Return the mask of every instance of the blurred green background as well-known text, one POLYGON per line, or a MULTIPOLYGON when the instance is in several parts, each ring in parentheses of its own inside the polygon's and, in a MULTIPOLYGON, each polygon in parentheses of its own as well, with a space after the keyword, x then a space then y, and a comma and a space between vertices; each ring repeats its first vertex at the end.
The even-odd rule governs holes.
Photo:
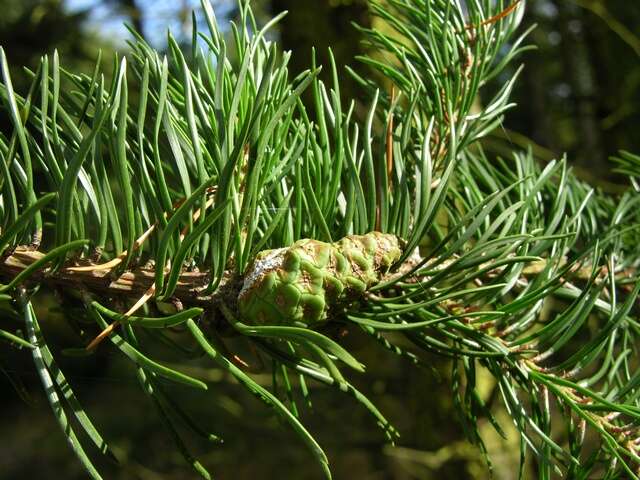
MULTIPOLYGON (((617 179, 610 171, 608 156, 622 149, 640 153, 640 6, 629 0, 530 0, 523 26, 537 25, 528 42, 538 47, 521 58, 525 66, 513 98, 519 106, 509 113, 502 128, 484 141, 486 149, 505 156, 532 143, 534 154, 544 163, 565 153, 579 175, 597 185, 610 189, 617 179)), ((369 395, 402 433, 397 448, 390 448, 365 411, 346 398, 312 385, 314 405, 303 418, 328 453, 336 479, 429 479, 490 478, 480 451, 467 444, 455 414, 448 380, 450 364, 434 357, 432 370, 415 369, 352 332, 346 338, 349 347, 367 364, 369 373, 353 379, 356 386, 369 395)), ((7 53, 18 92, 25 93, 28 83, 23 66, 34 68, 42 54, 58 49, 62 65, 69 70, 90 71, 99 48, 107 60, 115 50, 126 51, 129 35, 122 22, 132 24, 155 48, 164 49, 167 27, 184 44, 191 40, 191 11, 201 9, 196 0, 0 0, 0 43, 7 53)), ((196 478, 184 464, 147 399, 139 389, 132 368, 105 344, 96 355, 83 359, 64 358, 59 350, 79 344, 73 306, 60 305, 60 300, 45 292, 38 303, 49 343, 58 346, 57 356, 79 397, 123 461, 120 467, 104 463, 105 478, 150 480, 196 478)), ((193 440, 193 448, 218 479, 310 479, 321 478, 305 449, 260 403, 249 397, 217 370, 196 372, 215 385, 205 396, 178 389, 174 394, 210 428, 224 438, 225 444, 215 447, 193 440)), ((0 344, 0 479, 81 479, 85 477, 58 429, 43 394, 29 354, 0 344)), ((332 46, 339 65, 354 64, 354 57, 366 52, 350 22, 385 28, 369 15, 365 0, 253 0, 260 21, 282 10, 290 11, 276 34, 283 49, 293 51, 291 66, 295 73, 309 67, 312 46, 317 47, 319 63, 328 64, 327 47, 332 46)), ((495 479, 515 479, 519 456, 518 440, 512 431, 505 442, 483 423, 495 479)), ((217 0, 212 3, 221 25, 237 16, 235 1, 217 0)), ((359 88, 344 75, 343 97, 364 100, 359 88)), ((490 403, 497 396, 490 378, 486 378, 484 395, 490 403)), ((510 433, 507 417, 498 410, 498 419, 510 433)), ((2 320, 19 327, 19 321, 5 315, 2 320)), ((271 377, 266 373, 256 377, 268 385, 271 377)), ((486 92, 497 89, 502 79, 496 79, 486 92)), ((535 475, 535 465, 527 465, 531 476, 535 475)))

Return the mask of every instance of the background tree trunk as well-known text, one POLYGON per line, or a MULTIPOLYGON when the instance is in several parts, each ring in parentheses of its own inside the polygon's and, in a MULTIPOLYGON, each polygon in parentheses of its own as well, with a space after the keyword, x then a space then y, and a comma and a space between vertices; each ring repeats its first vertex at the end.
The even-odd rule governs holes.
MULTIPOLYGON (((271 0, 271 14, 277 14, 285 10, 289 12, 280 24, 280 45, 284 51, 289 50, 293 52, 290 65, 292 74, 295 75, 308 68, 310 64, 312 47, 316 47, 317 64, 324 66, 320 77, 327 85, 331 85, 331 72, 328 48, 331 47, 339 70, 343 70, 344 65, 354 65, 356 55, 364 54, 365 50, 360 42, 361 37, 352 24, 352 21, 364 26, 371 26, 371 19, 366 0, 307 0, 303 2, 296 0, 271 0)), ((343 99, 364 98, 359 85, 346 75, 340 75, 341 80, 340 87, 343 99)), ((308 105, 311 99, 311 91, 307 91, 304 100, 308 105)))

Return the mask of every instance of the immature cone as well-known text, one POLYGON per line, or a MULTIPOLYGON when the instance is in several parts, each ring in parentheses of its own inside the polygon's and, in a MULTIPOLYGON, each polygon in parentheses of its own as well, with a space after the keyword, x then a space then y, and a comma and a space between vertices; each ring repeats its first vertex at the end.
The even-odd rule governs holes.
POLYGON ((378 283, 402 254, 399 240, 395 235, 371 232, 365 235, 348 236, 332 244, 310 239, 299 240, 290 247, 260 252, 246 274, 244 284, 238 296, 240 314, 247 323, 255 325, 291 325, 297 322, 311 327, 327 320, 330 308, 357 299, 369 288, 378 283))

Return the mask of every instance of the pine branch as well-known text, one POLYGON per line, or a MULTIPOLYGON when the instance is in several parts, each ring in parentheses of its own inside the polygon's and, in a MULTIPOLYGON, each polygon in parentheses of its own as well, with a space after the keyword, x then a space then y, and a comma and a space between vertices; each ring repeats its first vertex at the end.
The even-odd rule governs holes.
MULTIPOLYGON (((67 288, 81 290, 107 298, 117 297, 135 299, 144 294, 153 284, 156 274, 153 266, 141 267, 116 274, 115 268, 119 262, 110 268, 104 268, 104 264, 95 264, 87 259, 72 259, 56 270, 49 268, 39 269, 22 283, 26 285, 44 284, 54 289, 67 288)), ((227 270, 220 285, 211 295, 203 293, 210 282, 211 273, 207 271, 184 271, 180 273, 173 296, 186 306, 198 306, 207 309, 215 309, 218 302, 235 303, 231 297, 239 294, 246 277, 234 277, 233 271, 227 270)), ((0 278, 12 279, 45 256, 44 252, 34 250, 29 246, 18 246, 0 261, 0 278)), ((390 282, 409 273, 419 264, 425 260, 416 253, 392 272, 382 275, 379 282, 390 282)), ((534 277, 547 269, 548 261, 532 259, 527 260, 527 266, 523 268, 518 284, 527 284, 527 278, 534 277)), ((418 284, 452 266, 459 258, 453 257, 428 273, 411 276, 410 281, 418 284)), ((590 279, 594 266, 586 265, 579 266, 572 263, 572 267, 567 273, 570 278, 585 281, 590 279)), ((481 287, 484 280, 490 280, 500 276, 506 267, 492 267, 492 263, 479 265, 479 270, 485 270, 483 277, 477 279, 476 283, 481 287)), ((637 271, 628 269, 615 274, 622 280, 637 277, 637 271)), ((564 256, 560 261, 560 267, 568 265, 568 259, 564 256)), ((606 268, 598 274, 601 279, 607 276, 606 268)))
MULTIPOLYGON (((45 284, 52 288, 65 288, 82 289, 109 298, 117 296, 134 299, 139 297, 153 284, 155 277, 155 269, 141 267, 115 275, 113 270, 93 270, 77 272, 71 269, 78 266, 89 267, 95 265, 87 260, 80 262, 75 261, 61 267, 54 271, 50 269, 40 269, 29 279, 27 285, 45 284)), ((216 303, 212 295, 201 294, 210 281, 210 272, 184 272, 180 276, 174 295, 187 305, 210 305, 216 303)), ((14 252, 4 258, 0 267, 0 277, 12 279, 31 265, 45 256, 43 252, 33 250, 28 247, 17 247, 14 252)), ((224 289, 220 288, 215 293, 217 294, 224 289)))
MULTIPOLYGON (((451 2, 440 0, 396 0, 370 3, 373 10, 394 32, 360 29, 378 55, 361 59, 394 85, 390 89, 351 71, 372 99, 365 119, 356 118, 354 102, 341 99, 337 66, 331 62, 332 86, 321 83, 316 65, 292 80, 287 69, 289 53, 280 54, 266 34, 280 16, 259 30, 248 3, 240 2, 240 18, 229 47, 207 2, 202 2, 209 31, 185 55, 170 35, 168 56, 162 57, 137 36, 128 57, 116 60, 114 78, 107 85, 99 61, 92 77, 63 71, 56 56, 44 57, 25 96, 13 91, 4 51, 0 56, 3 81, 0 93, 13 130, 0 134, 0 275, 6 282, 0 289, 14 299, 15 314, 35 326, 31 294, 43 285, 79 292, 87 316, 134 366, 144 393, 152 399, 181 453, 196 472, 206 478, 209 472, 189 453, 176 428, 171 397, 161 389, 159 379, 204 391, 208 384, 149 357, 135 335, 141 330, 185 327, 200 351, 283 418, 309 449, 327 479, 330 473, 325 453, 300 421, 286 369, 350 395, 370 412, 391 442, 397 433, 373 403, 349 383, 344 367, 360 373, 364 367, 330 333, 332 325, 357 326, 385 348, 419 365, 428 352, 450 358, 453 365, 453 394, 470 439, 483 447, 476 420, 485 416, 501 431, 476 389, 477 367, 493 374, 502 403, 521 435, 523 449, 536 455, 544 479, 554 472, 584 477, 601 470, 637 478, 640 406, 638 366, 640 230, 640 198, 635 190, 608 197, 575 178, 564 159, 539 167, 529 154, 514 153, 513 159, 487 158, 477 141, 501 124, 517 74, 483 107, 476 107, 481 89, 527 48, 516 33, 526 2, 451 2), (252 379, 216 339, 217 328, 233 328, 282 369, 289 406, 252 379), (141 317, 135 312, 150 302, 174 302, 176 313, 141 317), (593 431, 601 442, 595 455, 585 459, 585 430, 593 431), (555 402, 570 433, 560 439, 550 427, 557 418, 555 402), (313 92, 313 113, 299 99, 306 88, 313 92), (77 91, 60 90, 61 79, 72 83, 77 91)), ((637 181, 639 159, 624 152, 617 168, 637 181)), ((95 470, 72 433, 65 432, 88 471, 95 470)), ((171 348, 188 361, 190 350, 175 342, 171 348)), ((37 367, 46 380, 55 367, 40 364, 36 354, 37 367)), ((70 403, 56 412, 61 425, 66 424, 65 408, 77 408, 70 403)), ((196 425, 184 411, 179 416, 190 429, 196 425)), ((67 393, 69 385, 61 381, 52 388, 67 393)), ((3 338, 20 339, 0 329, 3 338)))

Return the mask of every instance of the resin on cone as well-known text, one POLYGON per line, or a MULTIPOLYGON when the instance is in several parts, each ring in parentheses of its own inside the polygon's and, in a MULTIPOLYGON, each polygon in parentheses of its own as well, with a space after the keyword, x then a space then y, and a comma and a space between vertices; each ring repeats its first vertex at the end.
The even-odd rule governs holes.
POLYGON ((258 254, 255 260, 246 273, 244 283, 238 297, 240 314, 247 323, 255 325, 286 325, 313 326, 328 320, 331 308, 346 304, 357 299, 369 288, 379 283, 390 268, 401 256, 402 250, 399 239, 394 235, 372 232, 365 235, 350 235, 332 244, 310 239, 299 240, 290 247, 264 251, 258 254))

